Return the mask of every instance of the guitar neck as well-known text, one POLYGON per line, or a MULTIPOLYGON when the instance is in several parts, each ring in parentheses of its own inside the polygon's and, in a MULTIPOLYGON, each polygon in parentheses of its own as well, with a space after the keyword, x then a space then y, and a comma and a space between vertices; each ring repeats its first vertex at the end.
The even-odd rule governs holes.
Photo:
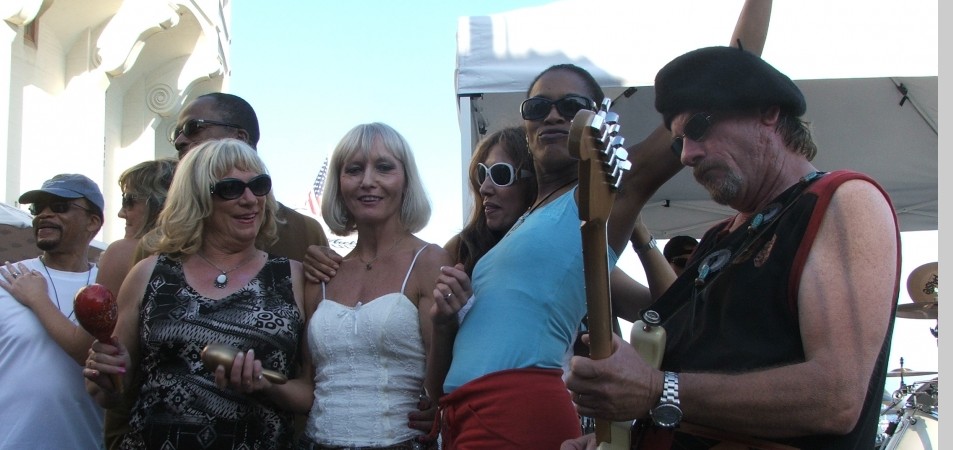
MULTIPOLYGON (((609 288, 609 279, 607 245, 605 221, 599 220, 593 220, 584 222, 581 228, 582 245, 588 316, 590 357, 594 359, 604 359, 611 355, 612 344, 611 307, 609 288)), ((612 433, 609 420, 596 419, 596 433, 598 442, 613 442, 612 433)))
POLYGON ((586 221, 581 227, 584 271, 586 289, 590 343, 590 355, 592 359, 602 359, 611 356, 612 334, 612 323, 611 302, 609 290, 609 279, 608 256, 605 222, 600 220, 586 221))

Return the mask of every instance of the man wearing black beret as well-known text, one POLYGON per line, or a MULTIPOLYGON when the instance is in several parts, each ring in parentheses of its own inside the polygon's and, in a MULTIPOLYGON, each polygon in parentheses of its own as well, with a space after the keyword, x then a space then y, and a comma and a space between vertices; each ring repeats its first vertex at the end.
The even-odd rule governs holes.
MULTIPOLYGON (((757 448, 780 445, 802 448, 874 448, 899 284, 900 248, 897 220, 886 192, 868 176, 850 171, 819 172, 810 162, 818 150, 802 117, 807 108, 803 94, 789 78, 757 56, 738 48, 714 47, 692 51, 673 60, 657 73, 655 104, 671 134, 672 149, 716 202, 735 208, 738 214, 707 231, 676 282, 648 310, 656 312, 667 334, 660 371, 648 365, 633 348, 618 340, 614 355, 604 360, 574 359, 568 383, 581 413, 617 421, 638 419, 637 431, 643 439, 674 441, 676 448, 709 448, 721 441, 740 441, 757 448)), ((582 448, 568 441, 563 448, 582 448)))

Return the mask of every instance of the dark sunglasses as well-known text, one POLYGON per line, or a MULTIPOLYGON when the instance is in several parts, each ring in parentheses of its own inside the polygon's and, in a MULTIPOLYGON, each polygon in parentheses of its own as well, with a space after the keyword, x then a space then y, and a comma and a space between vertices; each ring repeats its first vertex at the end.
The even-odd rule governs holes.
POLYGON ((29 206, 29 210, 32 215, 36 216, 38 215, 48 208, 54 213, 59 214, 63 214, 68 212, 71 206, 76 207, 85 211, 92 213, 92 210, 77 204, 63 200, 65 201, 41 202, 34 202, 29 206))
POLYGON ((553 101, 549 99, 541 97, 535 97, 529 98, 523 101, 520 107, 521 116, 525 120, 541 120, 548 116, 554 104, 557 111, 561 116, 567 120, 572 120, 579 111, 584 109, 595 110, 596 105, 594 101, 588 98, 577 95, 568 95, 560 99, 553 101))
POLYGON ((198 131, 209 126, 221 126, 239 129, 243 129, 243 127, 235 124, 203 119, 190 119, 184 123, 181 127, 177 127, 173 129, 169 137, 169 142, 173 144, 180 135, 184 135, 189 138, 193 137, 198 131))
POLYGON ((477 180, 479 185, 482 185, 489 175, 490 180, 497 186, 502 187, 510 186, 517 180, 534 176, 531 171, 520 169, 518 173, 511 164, 503 162, 499 162, 488 167, 482 163, 478 163, 477 168, 477 180))
POLYGON ((135 203, 139 198, 137 195, 129 193, 122 195, 121 200, 121 204, 122 208, 126 209, 130 209, 134 207, 135 203))
POLYGON ((701 142, 712 124, 712 115, 704 112, 700 112, 693 115, 685 124, 683 130, 683 134, 674 138, 671 145, 671 149, 676 156, 680 158, 683 149, 684 139, 687 138, 697 142, 701 142))
POLYGON ((232 178, 227 178, 220 181, 211 186, 211 193, 225 200, 232 200, 241 197, 244 193, 246 188, 250 189, 253 194, 258 197, 265 196, 271 191, 272 181, 269 175, 265 174, 261 174, 252 178, 247 183, 238 179, 232 178))

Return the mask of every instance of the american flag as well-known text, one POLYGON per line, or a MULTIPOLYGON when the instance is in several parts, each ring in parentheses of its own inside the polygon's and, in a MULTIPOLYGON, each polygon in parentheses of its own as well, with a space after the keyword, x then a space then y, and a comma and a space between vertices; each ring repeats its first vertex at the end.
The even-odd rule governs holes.
POLYGON ((315 216, 321 216, 321 199, 326 179, 329 161, 327 157, 326 157, 316 177, 311 190, 308 194, 306 205, 311 214, 315 216))

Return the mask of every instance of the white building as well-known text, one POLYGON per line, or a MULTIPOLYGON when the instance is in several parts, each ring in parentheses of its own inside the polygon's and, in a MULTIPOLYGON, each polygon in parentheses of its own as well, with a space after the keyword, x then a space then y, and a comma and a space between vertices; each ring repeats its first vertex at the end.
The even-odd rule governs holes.
POLYGON ((216 0, 1 0, 0 5, 0 75, 0 169, 0 198, 14 205, 21 192, 36 188, 57 173, 82 173, 100 184, 106 200, 106 223, 98 239, 107 242, 123 237, 123 222, 117 218, 121 193, 116 180, 123 170, 142 161, 176 155, 167 138, 181 108, 193 98, 209 92, 228 90, 231 2, 216 0))

